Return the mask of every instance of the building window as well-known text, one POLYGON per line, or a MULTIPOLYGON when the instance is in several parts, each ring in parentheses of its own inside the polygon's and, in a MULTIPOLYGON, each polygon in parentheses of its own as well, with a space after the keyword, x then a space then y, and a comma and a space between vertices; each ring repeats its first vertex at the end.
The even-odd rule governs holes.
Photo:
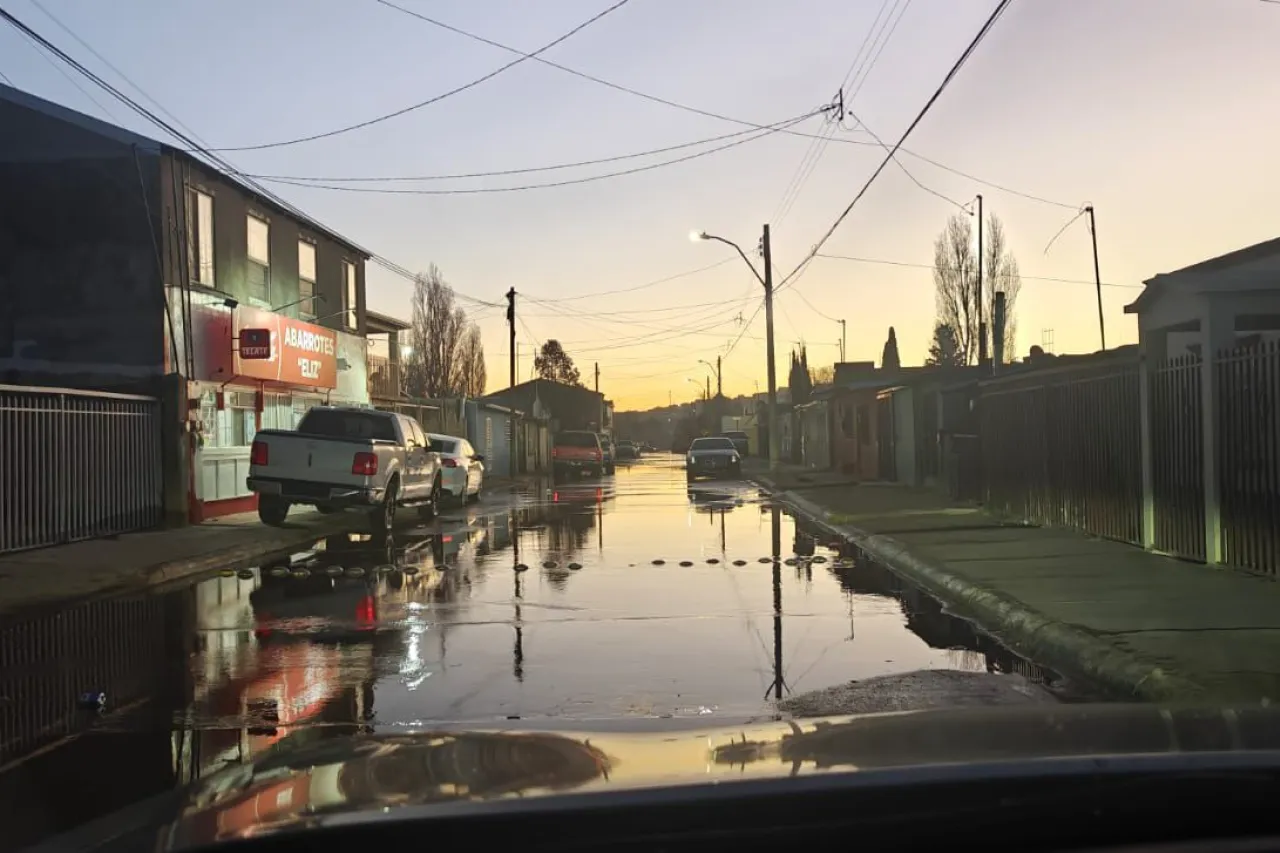
POLYGON ((247 217, 247 244, 246 297, 270 305, 270 271, 269 226, 266 221, 251 215, 247 217))
POLYGON ((354 264, 342 261, 343 273, 343 309, 346 328, 353 330, 358 329, 357 316, 357 285, 356 268, 354 264))
POLYGON ((212 288, 216 287, 214 272, 213 231, 213 196, 193 188, 188 188, 187 232, 189 276, 191 282, 212 288))
POLYGON ((299 263, 299 297, 298 315, 305 319, 314 319, 316 315, 314 303, 316 272, 316 248, 314 244, 301 240, 298 245, 299 263))

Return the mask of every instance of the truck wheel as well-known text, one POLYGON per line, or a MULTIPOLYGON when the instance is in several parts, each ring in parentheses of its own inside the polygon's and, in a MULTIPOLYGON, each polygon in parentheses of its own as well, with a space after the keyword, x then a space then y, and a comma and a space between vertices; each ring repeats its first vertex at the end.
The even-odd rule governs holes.
POLYGON ((427 502, 420 505, 418 511, 421 519, 427 521, 434 520, 438 514, 441 497, 442 487, 441 479, 437 478, 433 483, 429 498, 427 502))
POLYGON ((370 511, 370 522, 373 532, 380 534, 390 533, 393 529, 398 498, 398 491, 399 483, 398 479, 393 479, 386 490, 382 503, 370 511))
POLYGON ((277 496, 260 494, 258 501, 258 513, 261 522, 269 526, 278 527, 282 526, 290 509, 290 504, 285 500, 277 496))

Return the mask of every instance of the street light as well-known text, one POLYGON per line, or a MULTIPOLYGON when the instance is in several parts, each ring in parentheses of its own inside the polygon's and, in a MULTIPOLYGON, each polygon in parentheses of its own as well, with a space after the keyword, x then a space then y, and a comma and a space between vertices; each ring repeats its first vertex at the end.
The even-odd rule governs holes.
POLYGON ((768 396, 767 418, 769 442, 769 471, 776 471, 779 457, 779 440, 777 424, 777 394, 773 314, 773 294, 770 228, 766 223, 763 227, 760 245, 764 269, 763 276, 740 247, 732 241, 703 231, 692 231, 689 238, 694 241, 716 241, 732 247, 749 267, 764 289, 766 321, 766 333, 768 396))

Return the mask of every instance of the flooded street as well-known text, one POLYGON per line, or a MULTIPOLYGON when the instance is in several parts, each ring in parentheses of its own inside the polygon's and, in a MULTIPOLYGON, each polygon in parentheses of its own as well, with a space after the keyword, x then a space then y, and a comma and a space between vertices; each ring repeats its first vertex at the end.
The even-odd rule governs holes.
POLYGON ((1045 677, 883 569, 842 552, 774 506, 746 481, 686 481, 679 456, 655 455, 599 481, 528 485, 465 509, 453 508, 428 526, 400 529, 388 543, 357 534, 330 537, 311 549, 132 598, 95 601, 0 628, 0 732, 0 801, 35 837, 292 743, 365 731, 454 727, 634 729, 776 718, 777 700, 855 680, 922 670, 1019 671, 1037 681, 1045 677))

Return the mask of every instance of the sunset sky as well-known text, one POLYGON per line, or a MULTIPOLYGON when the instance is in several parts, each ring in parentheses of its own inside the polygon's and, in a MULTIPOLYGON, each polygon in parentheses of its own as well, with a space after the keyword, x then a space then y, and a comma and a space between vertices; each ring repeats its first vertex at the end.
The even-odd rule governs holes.
MULTIPOLYGON (((753 256, 762 223, 771 222, 777 271, 789 274, 885 157, 870 133, 895 142, 996 4, 989 0, 632 0, 543 54, 556 64, 654 97, 764 126, 803 115, 828 102, 846 79, 846 103, 854 116, 825 143, 781 132, 681 163, 575 185, 507 192, 436 195, 350 191, 270 184, 320 220, 411 271, 436 263, 483 328, 491 390, 508 382, 504 291, 519 291, 521 380, 540 341, 558 337, 586 376, 598 361, 602 388, 622 410, 690 400, 708 372, 698 361, 723 355, 726 394, 765 388, 764 322, 758 282, 728 247, 688 240, 692 228, 734 240, 753 256), (795 193, 795 178, 814 151, 821 154, 795 193)), ((1017 0, 907 142, 900 167, 889 166, 823 249, 823 254, 876 261, 819 258, 776 298, 780 382, 792 347, 805 340, 812 366, 836 361, 841 318, 848 322, 848 360, 878 359, 888 328, 895 325, 903 364, 921 363, 933 324, 932 242, 950 214, 982 192, 987 210, 1001 216, 1025 279, 1017 307, 1018 355, 1049 338, 1056 352, 1092 351, 1099 343, 1089 231, 1079 218, 1045 248, 1086 202, 1096 206, 1108 345, 1135 341, 1137 324, 1121 310, 1153 274, 1276 236, 1280 204, 1275 107, 1280 97, 1280 4, 1251 0, 1017 0)), ((322 133, 433 98, 518 58, 370 0, 221 0, 216 4, 145 0, 8 0, 6 8, 113 82, 128 87, 41 11, 46 8, 211 146, 234 148, 322 133)), ((349 189, 452 190, 519 186, 578 179, 676 159, 755 134, 617 162, 517 175, 422 182, 346 183, 352 177, 457 175, 609 158, 731 134, 750 128, 646 99, 528 60, 466 91, 369 127, 301 144, 225 153, 240 169, 253 174, 312 177, 349 189)), ((614 0, 395 0, 404 7, 524 52, 535 50, 612 5, 614 0)), ((19 88, 154 136, 157 132, 100 93, 89 96, 13 30, 0 27, 0 73, 19 88)), ((370 264, 369 308, 408 318, 411 283, 370 264)), ((816 116, 793 127, 810 135, 831 132, 816 116)))

